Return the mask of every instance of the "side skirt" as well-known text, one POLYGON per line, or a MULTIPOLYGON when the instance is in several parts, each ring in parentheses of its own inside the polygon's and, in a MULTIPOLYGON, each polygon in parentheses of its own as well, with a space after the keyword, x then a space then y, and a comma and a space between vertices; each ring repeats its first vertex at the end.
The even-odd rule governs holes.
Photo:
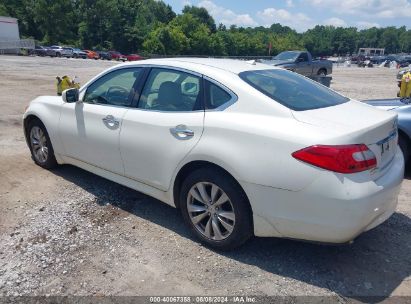
POLYGON ((141 192, 145 194, 161 201, 173 207, 176 207, 173 201, 172 196, 169 192, 165 192, 158 189, 132 179, 117 174, 84 162, 67 156, 58 155, 56 154, 56 158, 59 164, 70 164, 102 177, 137 191, 141 192))

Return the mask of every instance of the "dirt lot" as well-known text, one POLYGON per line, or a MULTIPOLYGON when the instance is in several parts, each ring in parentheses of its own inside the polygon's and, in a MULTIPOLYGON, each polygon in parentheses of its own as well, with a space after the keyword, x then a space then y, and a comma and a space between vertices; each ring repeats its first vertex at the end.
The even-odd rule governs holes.
MULTIPOLYGON (((283 296, 316 295, 334 295, 342 302, 351 299, 364 300, 359 296, 379 296, 383 299, 393 295, 411 295, 411 179, 404 179, 397 212, 384 224, 358 238, 351 246, 326 246, 279 239, 255 238, 238 250, 227 253, 214 252, 198 244, 187 231, 178 211, 140 193, 133 191, 72 166, 64 166, 52 171, 46 171, 33 164, 23 137, 20 117, 29 101, 39 95, 55 94, 54 79, 56 75, 78 75, 83 83, 94 75, 115 63, 103 61, 0 56, 0 295, 223 295, 279 295, 283 296)), ((393 97, 396 93, 395 77, 396 71, 385 68, 362 69, 358 68, 336 68, 333 75, 332 88, 348 96, 359 99, 393 97)))

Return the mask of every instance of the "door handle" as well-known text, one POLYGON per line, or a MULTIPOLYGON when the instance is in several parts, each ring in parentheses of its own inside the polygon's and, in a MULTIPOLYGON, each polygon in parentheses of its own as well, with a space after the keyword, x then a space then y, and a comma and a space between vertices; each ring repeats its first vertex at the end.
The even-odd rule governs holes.
POLYGON ((170 128, 170 133, 175 137, 178 139, 182 140, 186 140, 192 138, 194 135, 194 131, 190 130, 186 125, 177 125, 176 127, 172 128, 170 128))
POLYGON ((119 120, 118 120, 112 115, 107 115, 106 117, 102 118, 103 123, 110 128, 117 128, 119 125, 119 120))

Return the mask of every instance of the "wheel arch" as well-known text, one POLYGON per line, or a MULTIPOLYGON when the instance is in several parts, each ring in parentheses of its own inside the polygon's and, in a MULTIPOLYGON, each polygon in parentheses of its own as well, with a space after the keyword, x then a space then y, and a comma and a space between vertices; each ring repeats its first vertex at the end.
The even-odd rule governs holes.
POLYGON ((326 75, 328 75, 328 71, 326 67, 320 67, 317 72, 317 75, 320 75, 321 71, 324 71, 326 75))
POLYGON ((28 132, 28 130, 29 124, 33 121, 37 120, 40 121, 44 126, 44 122, 35 114, 28 114, 25 118, 24 116, 23 124, 23 128, 26 141, 26 142, 29 146, 28 132))
MULTIPOLYGON (((233 174, 232 174, 226 169, 221 166, 209 161, 203 160, 194 160, 187 163, 181 167, 175 177, 172 189, 172 193, 174 202, 174 204, 178 209, 180 206, 179 197, 182 184, 185 178, 192 172, 199 169, 206 169, 210 168, 221 171, 230 178, 236 183, 243 193, 246 198, 249 205, 250 210, 252 214, 252 209, 252 208, 247 194, 241 185, 238 181, 233 174)), ((251 213, 251 218, 253 217, 251 213)))
MULTIPOLYGON (((399 128, 398 131, 399 136, 400 136, 406 140, 407 145, 408 149, 408 153, 410 154, 411 148, 411 139, 406 132, 399 128)), ((408 156, 410 156, 409 154, 408 156)))

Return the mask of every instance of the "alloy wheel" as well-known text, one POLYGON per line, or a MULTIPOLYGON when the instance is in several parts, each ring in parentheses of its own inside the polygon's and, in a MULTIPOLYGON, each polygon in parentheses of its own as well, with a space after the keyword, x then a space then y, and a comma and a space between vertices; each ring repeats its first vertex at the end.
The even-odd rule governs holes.
POLYGON ((202 235, 211 240, 220 241, 225 239, 230 236, 233 231, 235 224, 235 214, 233 205, 225 192, 215 184, 207 182, 199 182, 192 186, 192 187, 188 193, 187 200, 187 210, 191 221, 194 226, 202 235))
POLYGON ((45 135, 45 134, 41 128, 37 126, 33 126, 33 127, 30 132, 30 142, 33 153, 33 155, 37 161, 41 163, 45 163, 47 161, 48 157, 48 153, 49 153, 47 145, 47 139, 45 135))

